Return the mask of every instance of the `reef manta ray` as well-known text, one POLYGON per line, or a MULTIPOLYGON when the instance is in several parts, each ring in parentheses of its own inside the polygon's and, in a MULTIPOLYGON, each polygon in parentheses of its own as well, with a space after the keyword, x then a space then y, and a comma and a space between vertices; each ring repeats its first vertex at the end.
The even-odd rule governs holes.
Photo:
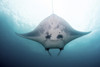
MULTIPOLYGON (((36 29, 31 32, 23 34, 17 34, 20 35, 22 37, 35 41, 36 41, 43 45, 46 50, 47 50, 50 55, 51 55, 49 51, 49 49, 57 49, 55 48, 60 49, 60 51, 63 50, 64 46, 70 42, 71 41, 77 38, 87 34, 91 32, 81 32, 77 31, 70 26, 65 20, 58 16, 54 14, 53 14, 51 15, 43 20, 36 28, 34 28, 36 29)), ((61 53, 59 51, 58 55, 61 53)))

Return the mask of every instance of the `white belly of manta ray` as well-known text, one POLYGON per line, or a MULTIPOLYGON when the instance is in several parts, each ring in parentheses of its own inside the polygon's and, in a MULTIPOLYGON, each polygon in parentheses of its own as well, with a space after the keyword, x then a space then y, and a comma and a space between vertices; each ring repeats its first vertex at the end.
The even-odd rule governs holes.
MULTIPOLYGON (((70 42, 71 41, 77 38, 87 34, 91 32, 81 32, 77 31, 70 26, 65 20, 54 14, 51 15, 42 21, 41 22, 36 28, 36 29, 31 32, 23 34, 17 34, 20 36, 31 40, 36 41, 43 45, 46 50, 47 50, 50 55, 51 55, 49 51, 49 49, 60 49, 60 51, 63 50, 64 46, 70 42)), ((60 53, 59 51, 58 56, 60 53)))

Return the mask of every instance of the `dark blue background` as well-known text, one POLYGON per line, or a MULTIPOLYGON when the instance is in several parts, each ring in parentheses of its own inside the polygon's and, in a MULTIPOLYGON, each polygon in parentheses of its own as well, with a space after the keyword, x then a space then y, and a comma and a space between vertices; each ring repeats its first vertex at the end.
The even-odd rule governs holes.
POLYGON ((50 50, 53 56, 49 56, 48 53, 47 53, 42 45, 36 42, 22 38, 16 35, 15 33, 16 31, 14 29, 12 24, 10 23, 15 21, 11 18, 12 17, 7 15, 2 12, 0 12, 0 67, 100 67, 100 30, 93 31, 93 32, 87 35, 77 39, 66 45, 64 49, 60 55, 58 56, 56 56, 56 55, 59 50, 50 50))

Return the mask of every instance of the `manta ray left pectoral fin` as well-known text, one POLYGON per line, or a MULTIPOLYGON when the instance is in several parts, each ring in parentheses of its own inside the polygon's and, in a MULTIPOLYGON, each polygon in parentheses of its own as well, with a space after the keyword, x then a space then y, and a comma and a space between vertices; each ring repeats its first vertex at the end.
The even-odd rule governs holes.
POLYGON ((33 36, 29 35, 33 33, 27 33, 23 34, 15 33, 19 36, 27 39, 33 40, 39 42, 38 38, 39 40, 39 37, 37 36, 33 36))

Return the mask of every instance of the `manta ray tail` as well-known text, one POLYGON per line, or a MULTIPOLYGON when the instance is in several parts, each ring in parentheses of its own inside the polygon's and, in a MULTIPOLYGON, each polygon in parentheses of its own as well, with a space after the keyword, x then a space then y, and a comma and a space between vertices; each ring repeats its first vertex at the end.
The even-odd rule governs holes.
POLYGON ((45 48, 45 49, 48 53, 51 57, 51 53, 49 51, 50 48, 45 48))
POLYGON ((61 52, 63 49, 64 48, 59 48, 60 51, 59 52, 57 56, 59 56, 61 52))
POLYGON ((48 50, 48 53, 51 57, 51 54, 48 50))

